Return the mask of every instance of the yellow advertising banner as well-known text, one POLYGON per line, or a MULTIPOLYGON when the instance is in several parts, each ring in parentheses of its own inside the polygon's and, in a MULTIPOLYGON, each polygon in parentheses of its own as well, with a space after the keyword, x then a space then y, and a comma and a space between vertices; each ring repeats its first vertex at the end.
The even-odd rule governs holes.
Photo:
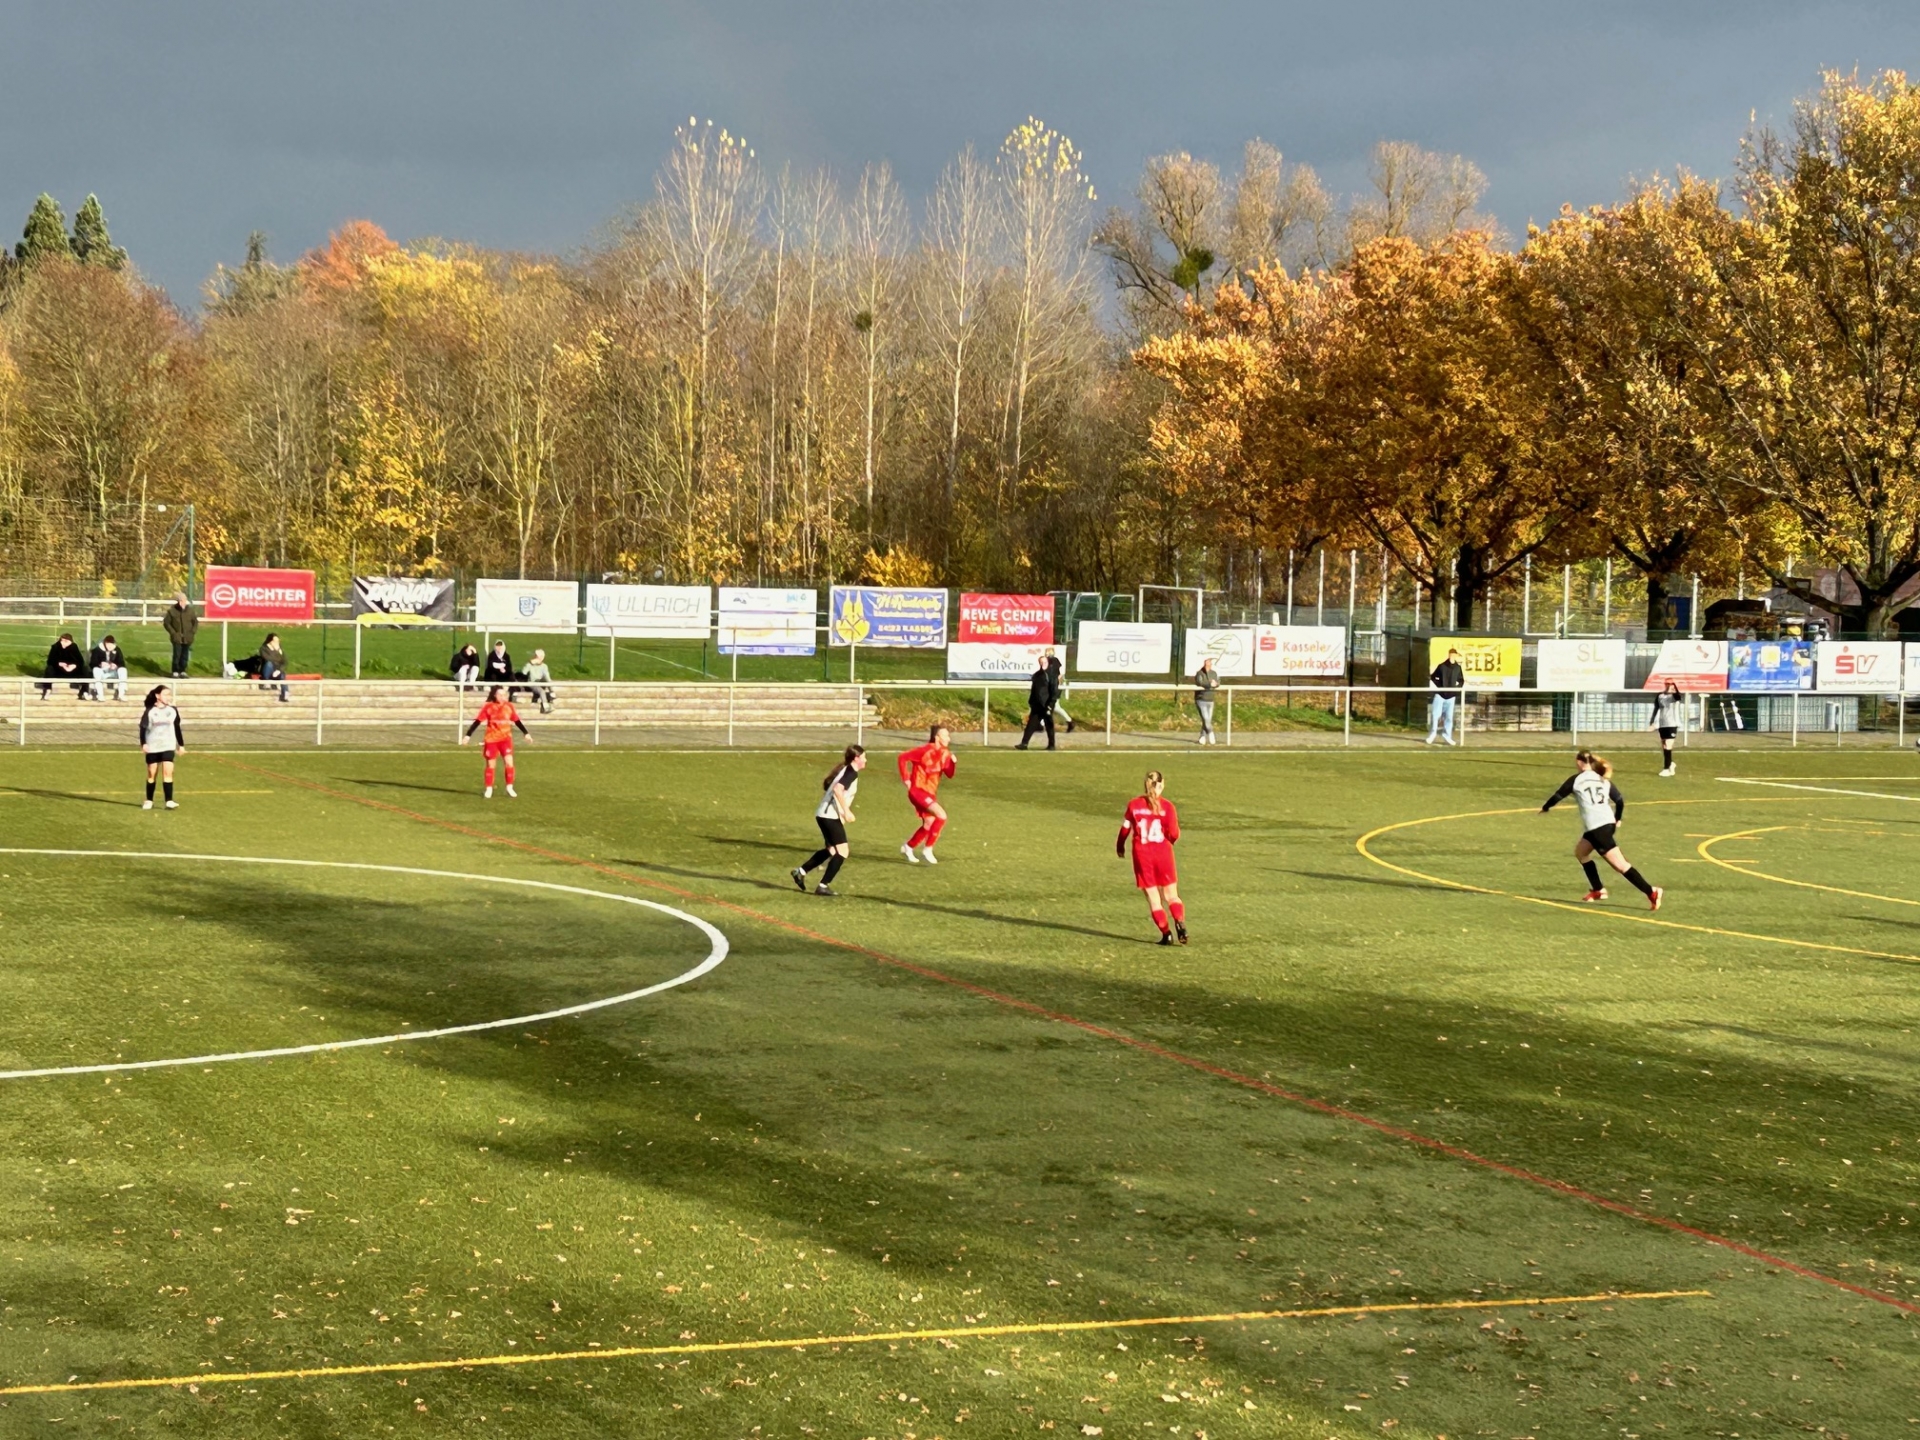
POLYGON ((1465 688, 1472 690, 1518 690, 1521 684, 1522 644, 1521 639, 1457 635, 1430 637, 1428 673, 1432 672, 1447 656, 1450 650, 1456 650, 1465 678, 1465 688))

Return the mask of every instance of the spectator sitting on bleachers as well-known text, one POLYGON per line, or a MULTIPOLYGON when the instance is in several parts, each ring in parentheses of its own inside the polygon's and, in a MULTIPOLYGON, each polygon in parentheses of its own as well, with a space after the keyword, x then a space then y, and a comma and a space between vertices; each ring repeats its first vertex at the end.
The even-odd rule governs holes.
POLYGON ((450 663, 450 671, 453 679, 462 685, 475 683, 479 678, 480 659, 477 649, 472 643, 467 643, 455 652, 450 663))
POLYGON ((112 635, 108 634, 89 652, 88 663, 92 679, 91 698, 95 701, 103 701, 105 684, 109 682, 114 684, 116 702, 124 702, 128 670, 125 657, 112 635))
POLYGON ((258 656, 260 664, 259 673, 261 680, 270 682, 277 679, 281 681, 279 699, 281 703, 287 703, 289 698, 289 688, 285 681, 286 673, 284 652, 279 642, 277 632, 270 632, 263 640, 258 656))
MULTIPOLYGON (((525 692, 538 701, 540 713, 551 714, 554 704, 551 673, 543 649, 535 649, 526 670, 519 678, 532 682, 525 692)), ((509 700, 513 697, 510 691, 509 700)))
POLYGON ((236 678, 253 680, 260 679, 263 664, 262 657, 258 654, 243 657, 237 661, 230 660, 224 663, 223 678, 232 679, 236 678))
MULTIPOLYGON (((90 678, 86 657, 68 632, 63 632, 49 650, 44 675, 50 679, 73 679, 84 682, 90 678)), ((72 686, 78 698, 85 698, 91 687, 85 683, 79 683, 72 686)), ((54 686, 43 683, 38 686, 42 700, 48 699, 54 686)))
POLYGON ((506 684, 515 678, 512 662, 504 640, 495 640, 483 663, 481 679, 489 685, 496 683, 506 684))

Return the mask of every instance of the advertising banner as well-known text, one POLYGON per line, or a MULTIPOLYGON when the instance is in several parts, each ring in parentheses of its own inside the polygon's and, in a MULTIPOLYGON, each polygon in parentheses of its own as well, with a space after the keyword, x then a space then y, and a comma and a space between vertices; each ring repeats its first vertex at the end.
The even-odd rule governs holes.
POLYGON ((352 580, 352 601, 354 617, 360 625, 400 628, 417 625, 450 622, 455 619, 455 584, 453 580, 424 577, 356 576, 352 580))
POLYGON ((205 618, 211 620, 298 623, 314 620, 315 580, 313 571, 207 565, 205 572, 205 618))
POLYGON ((829 618, 829 645, 836 647, 851 645, 896 648, 940 648, 946 644, 948 593, 943 589, 834 586, 830 593, 829 618))
POLYGON ((956 620, 955 641, 959 643, 1046 645, 1054 640, 1054 600, 1053 596, 961 593, 956 620))
POLYGON ((1251 677, 1254 673, 1256 633, 1252 627, 1204 629, 1188 628, 1185 633, 1184 672, 1190 676, 1196 673, 1202 660, 1211 656, 1217 673, 1223 677, 1251 677))
POLYGON ((1728 641, 1728 688, 1733 691, 1796 691, 1810 689, 1813 681, 1813 647, 1807 642, 1795 640, 1728 641))
POLYGON ((1626 689, 1627 648, 1625 639, 1595 638, 1545 638, 1539 641, 1535 688, 1541 691, 1616 692, 1626 689))
POLYGON ((1140 624, 1082 621, 1078 627, 1076 665, 1077 673, 1118 673, 1152 675, 1167 675, 1172 667, 1172 625, 1165 623, 1140 624))
POLYGON ((1682 692, 1719 692, 1728 688, 1728 648, 1725 640, 1683 639, 1667 639, 1662 641, 1652 670, 1642 688, 1650 691, 1663 689, 1670 679, 1682 692))
POLYGON ((1920 643, 1907 642, 1905 646, 1904 683, 1902 688, 1906 694, 1920 694, 1920 643))
POLYGON ((555 633, 575 631, 578 624, 578 585, 572 581, 481 579, 476 582, 476 629, 522 633, 555 633))
POLYGON ((1823 692, 1896 694, 1902 687, 1902 644, 1898 641, 1822 641, 1815 646, 1815 670, 1818 690, 1823 692))
POLYGON ((1066 647, 1043 644, 1009 644, 955 641, 946 647, 947 678, 1025 682, 1031 677, 1050 649, 1055 650, 1066 664, 1066 647))
POLYGON ((586 620, 589 635, 640 638, 667 638, 703 641, 709 637, 712 621, 712 599, 709 587, 605 584, 588 584, 586 620))
POLYGON ((816 653, 816 592, 810 589, 778 589, 743 587, 720 587, 716 617, 719 652, 723 654, 812 656, 816 653))
POLYGON ((1343 679, 1346 673, 1347 637, 1343 627, 1306 625, 1279 626, 1263 625, 1255 628, 1255 674, 1259 676, 1300 676, 1329 679, 1343 679))
POLYGON ((1458 651, 1467 690, 1518 690, 1521 683, 1522 643, 1519 639, 1455 635, 1429 637, 1428 675, 1446 658, 1449 649, 1458 651))

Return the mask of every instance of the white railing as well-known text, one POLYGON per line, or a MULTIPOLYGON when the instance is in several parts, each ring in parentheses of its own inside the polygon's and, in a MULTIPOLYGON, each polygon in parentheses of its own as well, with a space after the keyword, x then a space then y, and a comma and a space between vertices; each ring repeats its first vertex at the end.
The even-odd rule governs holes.
MULTIPOLYGON (((819 681, 515 682, 509 686, 517 702, 550 691, 554 713, 527 716, 537 725, 589 731, 596 746, 607 729, 724 730, 731 746, 739 729, 826 728, 851 730, 859 741, 880 725, 872 703, 887 694, 979 695, 980 744, 993 745, 995 694, 1025 699, 1028 684, 937 680, 832 683, 819 681), (848 707, 839 717, 765 715, 768 697, 812 698, 848 707), (664 718, 632 714, 634 703, 670 693, 695 713, 664 718)), ((249 678, 168 680, 189 730, 311 730, 313 745, 325 745, 328 735, 373 729, 436 730, 453 739, 465 730, 490 684, 424 680, 258 680, 249 678), (261 695, 249 713, 232 713, 234 699, 258 692, 285 692, 287 709, 261 695), (363 714, 363 702, 383 696, 391 709, 363 714)), ((1708 730, 1785 736, 1794 747, 1807 732, 1859 733, 1859 702, 1894 702, 1897 717, 1888 737, 1904 748, 1907 693, 1753 692, 1689 692, 1682 707, 1681 744, 1708 730), (1771 712, 1765 729, 1747 730, 1737 701, 1759 701, 1788 712, 1785 728, 1771 712), (1802 725, 1802 712, 1820 706, 1820 723, 1802 725), (1844 724, 1851 702, 1855 725, 1844 724)), ((1220 743, 1233 745, 1235 700, 1281 700, 1287 707, 1320 710, 1340 722, 1341 745, 1352 746, 1358 698, 1381 696, 1382 718, 1361 717, 1363 737, 1418 739, 1421 726, 1411 710, 1434 697, 1429 687, 1362 685, 1307 681, 1291 683, 1229 683, 1215 692, 1220 743), (1398 722, 1385 714, 1395 696, 1408 704, 1409 714, 1398 722)), ((11 688, 8 723, 17 746, 27 746, 34 728, 102 730, 121 725, 130 738, 143 694, 160 681, 151 676, 128 676, 125 700, 74 701, 72 692, 115 691, 119 680, 19 677, 11 688)), ((1116 735, 1141 734, 1114 723, 1115 696, 1170 696, 1178 707, 1190 703, 1194 688, 1188 682, 1068 682, 1059 707, 1110 747, 1116 735), (1097 728, 1086 710, 1098 706, 1097 728)), ((1483 720, 1516 702, 1538 708, 1568 697, 1569 730, 1537 730, 1579 744, 1583 692, 1470 691, 1455 708, 1451 730, 1455 743, 1508 728, 1468 724, 1470 707, 1483 720)), ((1650 711, 1650 692, 1605 692, 1612 704, 1650 711)), ((1588 735, 1632 733, 1609 725, 1588 735)), ((955 734, 972 733, 955 714, 955 734)))

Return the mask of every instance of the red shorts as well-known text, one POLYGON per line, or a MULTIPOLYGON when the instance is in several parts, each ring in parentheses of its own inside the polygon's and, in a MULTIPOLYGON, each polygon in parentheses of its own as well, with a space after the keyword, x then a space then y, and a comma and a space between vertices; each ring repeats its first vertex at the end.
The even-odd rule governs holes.
POLYGON ((935 796, 923 790, 910 787, 908 791, 909 800, 916 812, 923 816, 930 815, 937 802, 935 796))
POLYGON ((503 741, 486 742, 483 746, 483 758, 490 761, 499 758, 511 758, 513 751, 513 745, 511 739, 503 741))
POLYGON ((1171 849, 1154 848, 1143 851, 1136 849, 1133 855, 1135 880, 1138 888, 1163 887, 1177 883, 1176 867, 1171 849))

